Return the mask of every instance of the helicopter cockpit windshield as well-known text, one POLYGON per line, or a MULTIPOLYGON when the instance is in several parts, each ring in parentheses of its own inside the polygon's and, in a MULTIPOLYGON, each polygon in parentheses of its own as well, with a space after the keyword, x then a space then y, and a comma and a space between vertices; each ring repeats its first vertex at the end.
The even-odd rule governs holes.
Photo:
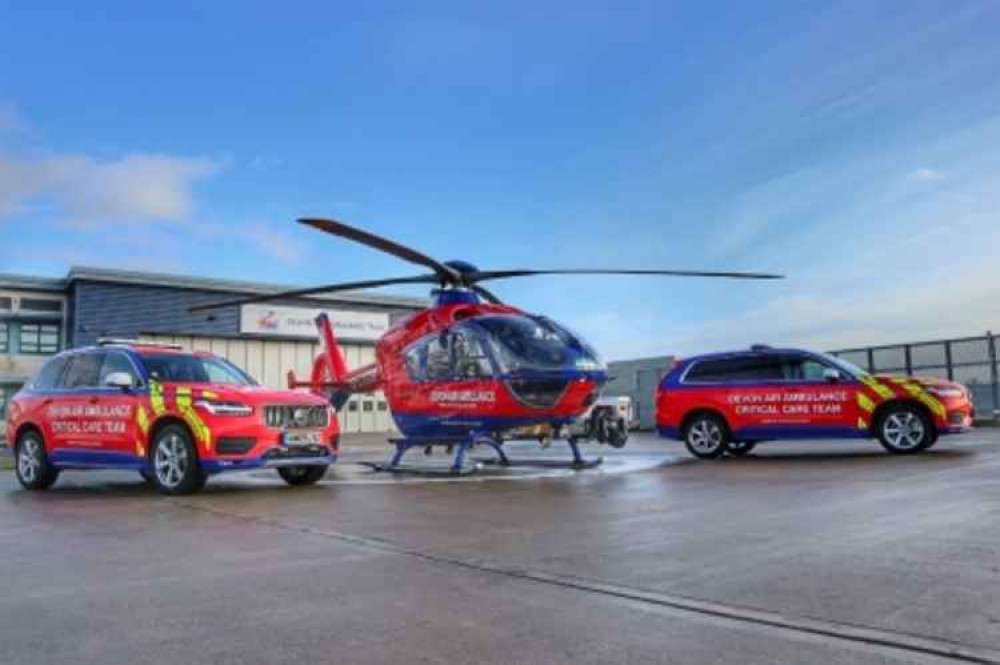
POLYGON ((469 322, 484 331, 494 351, 495 358, 501 372, 506 374, 523 370, 531 370, 548 372, 562 370, 600 370, 604 368, 595 351, 577 336, 553 321, 544 317, 509 314, 477 316, 469 322))
POLYGON ((595 351, 577 336, 547 318, 521 315, 504 314, 480 316, 460 322, 446 330, 429 336, 411 346, 404 355, 406 372, 413 381, 458 381, 485 380, 501 376, 524 373, 549 375, 568 371, 596 371, 605 370, 595 351))

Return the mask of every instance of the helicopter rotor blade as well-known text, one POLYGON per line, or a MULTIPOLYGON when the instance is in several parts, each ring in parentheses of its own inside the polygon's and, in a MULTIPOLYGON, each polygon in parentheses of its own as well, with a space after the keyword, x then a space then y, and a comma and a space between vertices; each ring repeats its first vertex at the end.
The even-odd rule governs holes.
POLYGON ((477 284, 472 284, 471 289, 476 293, 484 298, 488 303, 495 304, 503 304, 501 300, 493 293, 487 289, 477 284))
POLYGON ((190 307, 187 311, 194 313, 232 306, 265 302, 281 299, 300 297, 351 290, 359 290, 399 284, 430 283, 439 283, 440 277, 435 274, 426 274, 418 276, 331 284, 326 285, 230 299, 211 302, 190 307))
POLYGON ((420 252, 377 235, 335 220, 316 218, 301 218, 297 222, 337 236, 348 239, 408 261, 431 269, 439 276, 440 280, 449 283, 461 283, 461 276, 458 271, 420 252))
POLYGON ((527 276, 550 275, 641 275, 687 277, 699 277, 766 280, 775 279, 783 279, 784 275, 765 273, 680 270, 641 270, 585 269, 567 269, 563 270, 520 270, 480 271, 466 275, 466 279, 473 284, 483 281, 527 276))

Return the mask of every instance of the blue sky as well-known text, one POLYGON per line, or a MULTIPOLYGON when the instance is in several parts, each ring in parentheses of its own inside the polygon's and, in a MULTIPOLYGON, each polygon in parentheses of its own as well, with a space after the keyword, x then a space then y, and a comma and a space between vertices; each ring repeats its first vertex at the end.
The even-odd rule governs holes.
POLYGON ((505 282, 495 290, 514 304, 552 315, 582 331, 608 357, 697 352, 762 341, 833 347, 980 333, 1000 326, 1000 38, 1000 4, 991 0, 851 2, 211 3, 57 3, 0 1, 0 271, 60 275, 76 263, 305 284, 411 274, 408 265, 294 225, 299 215, 333 216, 397 238, 440 258, 464 258, 483 267, 667 267, 782 271, 790 277, 783 283, 568 277, 505 282))

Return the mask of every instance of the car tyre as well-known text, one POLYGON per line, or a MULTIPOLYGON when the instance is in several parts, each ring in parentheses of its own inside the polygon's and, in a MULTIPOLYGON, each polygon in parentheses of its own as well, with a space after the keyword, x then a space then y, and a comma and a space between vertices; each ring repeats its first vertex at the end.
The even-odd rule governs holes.
POLYGON ((726 453, 733 456, 741 457, 746 455, 752 451, 758 442, 752 441, 730 441, 726 447, 726 453))
POLYGON ((161 429, 156 436, 151 449, 152 480, 160 492, 169 495, 186 495, 196 492, 202 488, 206 481, 206 476, 202 470, 198 456, 190 434, 185 427, 175 424, 170 424, 161 429))
POLYGON ((701 459, 714 459, 723 455, 726 451, 730 436, 728 426, 722 418, 713 414, 703 414, 695 417, 687 425, 684 432, 685 445, 691 454, 701 459))
POLYGON ((879 419, 876 428, 876 433, 880 442, 886 450, 894 454, 913 454, 918 453, 933 445, 936 439, 933 424, 922 410, 912 405, 906 404, 900 404, 889 407, 879 419))
POLYGON ((311 485, 316 483, 323 478, 329 467, 328 465, 322 465, 320 466, 291 466, 278 468, 278 473, 285 482, 293 486, 311 485))
POLYGON ((33 431, 29 431, 22 435, 17 442, 15 456, 15 467, 17 479, 23 488, 27 490, 46 490, 56 482, 60 471, 50 463, 41 435, 33 431))

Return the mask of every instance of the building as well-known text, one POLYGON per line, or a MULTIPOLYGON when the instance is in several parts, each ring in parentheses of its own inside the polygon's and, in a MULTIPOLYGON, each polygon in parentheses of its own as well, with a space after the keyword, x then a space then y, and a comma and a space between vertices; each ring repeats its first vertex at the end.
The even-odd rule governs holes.
POLYGON ((635 414, 640 429, 655 429, 656 406, 655 401, 657 387, 660 381, 673 365, 674 356, 659 356, 647 358, 608 362, 608 372, 611 378, 603 390, 603 395, 627 395, 631 397, 635 414))
MULTIPOLYGON (((48 279, 0 274, 0 412, 4 412, 7 400, 49 356, 63 349, 93 344, 103 336, 175 343, 186 349, 210 351, 233 361, 267 386, 284 387, 288 370, 307 378, 319 348, 313 320, 320 311, 328 312, 350 368, 374 362, 374 343, 395 319, 427 306, 423 299, 348 292, 316 297, 226 307, 207 313, 190 313, 189 307, 228 298, 278 292, 289 286, 74 266, 65 279, 48 279)), ((385 397, 379 394, 352 396, 340 419, 345 432, 379 432, 393 429, 385 397)))

